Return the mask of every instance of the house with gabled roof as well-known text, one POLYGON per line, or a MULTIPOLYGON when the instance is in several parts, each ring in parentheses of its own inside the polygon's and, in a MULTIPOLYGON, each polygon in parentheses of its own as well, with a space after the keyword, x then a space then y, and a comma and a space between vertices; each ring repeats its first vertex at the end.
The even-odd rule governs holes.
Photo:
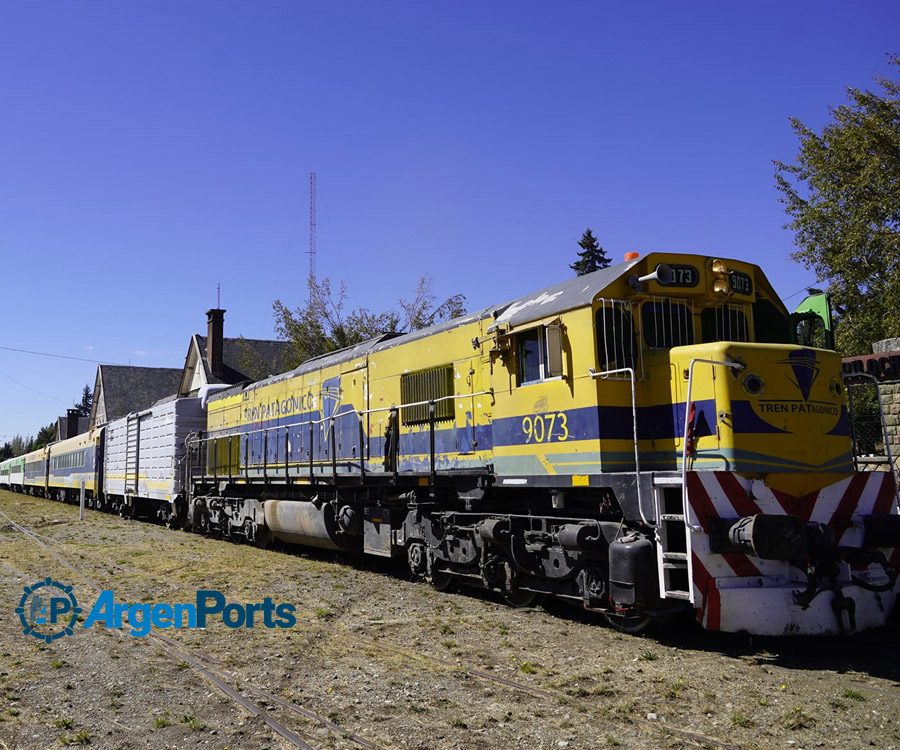
POLYGON ((132 412, 145 409, 161 399, 176 393, 181 380, 182 370, 175 368, 157 368, 100 364, 97 369, 89 426, 93 427, 123 417, 132 412))
POLYGON ((225 309, 212 309, 207 311, 208 324, 206 337, 195 333, 191 338, 177 392, 179 397, 196 396, 205 385, 232 385, 247 381, 255 381, 288 370, 289 343, 283 341, 261 340, 242 338, 225 338, 223 334, 225 309))

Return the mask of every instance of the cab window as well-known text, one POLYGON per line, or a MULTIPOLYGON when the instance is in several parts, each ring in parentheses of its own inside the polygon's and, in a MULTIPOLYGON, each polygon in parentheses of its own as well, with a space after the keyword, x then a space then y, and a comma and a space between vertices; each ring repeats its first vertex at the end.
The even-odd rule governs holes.
POLYGON ((768 343, 785 344, 790 343, 789 324, 788 318, 769 300, 763 298, 757 300, 753 306, 753 316, 756 341, 762 343, 768 343))
POLYGON ((517 338, 518 350, 517 349, 519 368, 519 385, 543 380, 548 367, 546 353, 541 329, 537 328, 520 334, 517 338))
POLYGON ((723 341, 746 342, 750 341, 747 317, 743 306, 726 304, 721 306, 705 308, 701 313, 701 330, 703 343, 723 341))
POLYGON ((641 316, 644 339, 651 349, 667 349, 672 347, 690 345, 694 343, 693 315, 688 303, 682 300, 673 300, 666 298, 659 298, 646 302, 642 305, 641 316))
POLYGON ((597 332, 598 364, 600 372, 628 368, 635 369, 637 345, 635 341, 634 326, 630 303, 618 302, 611 300, 603 300, 603 305, 596 311, 595 326, 597 332))

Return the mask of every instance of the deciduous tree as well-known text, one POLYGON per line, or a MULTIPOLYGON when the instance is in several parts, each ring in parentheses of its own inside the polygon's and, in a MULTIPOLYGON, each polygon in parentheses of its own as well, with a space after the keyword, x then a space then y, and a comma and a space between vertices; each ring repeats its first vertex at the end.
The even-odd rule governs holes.
POLYGON ((465 313, 465 297, 458 293, 436 305, 437 298, 431 292, 433 280, 429 274, 420 278, 411 298, 398 300, 398 309, 390 309, 383 312, 373 312, 364 307, 347 311, 349 295, 345 284, 341 283, 336 294, 332 292, 331 282, 327 278, 319 280, 311 290, 307 304, 292 310, 278 299, 273 304, 276 332, 280 338, 291 343, 292 355, 287 368, 293 367, 309 358, 357 344, 387 332, 406 332, 419 329, 465 313))
MULTIPOLYGON (((831 118, 819 135, 796 118, 789 119, 801 143, 795 164, 775 161, 777 187, 791 221, 785 227, 794 230, 797 249, 792 255, 826 282, 839 316, 836 334, 838 349, 845 355, 869 353, 873 341, 900 335, 900 137, 900 80, 878 75, 875 79, 881 91, 847 89, 848 103, 830 109, 831 118)), ((900 57, 889 55, 890 66, 900 70, 900 57)))

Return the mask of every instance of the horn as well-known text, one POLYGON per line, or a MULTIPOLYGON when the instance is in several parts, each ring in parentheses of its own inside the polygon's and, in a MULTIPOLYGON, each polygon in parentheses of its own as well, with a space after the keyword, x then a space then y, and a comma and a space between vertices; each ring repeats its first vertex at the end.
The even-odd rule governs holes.
POLYGON ((640 291, 642 283, 650 281, 655 281, 664 286, 670 284, 673 279, 673 273, 670 267, 666 264, 660 262, 652 273, 642 276, 633 275, 629 279, 629 285, 635 289, 640 291))

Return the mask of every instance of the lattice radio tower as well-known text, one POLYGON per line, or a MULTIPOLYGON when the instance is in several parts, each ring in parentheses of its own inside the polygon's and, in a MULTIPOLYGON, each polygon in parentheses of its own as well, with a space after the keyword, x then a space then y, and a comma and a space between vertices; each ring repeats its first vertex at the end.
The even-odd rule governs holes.
POLYGON ((312 302, 316 279, 316 172, 310 172, 310 225, 309 248, 308 254, 309 258, 308 298, 310 303, 312 302))

